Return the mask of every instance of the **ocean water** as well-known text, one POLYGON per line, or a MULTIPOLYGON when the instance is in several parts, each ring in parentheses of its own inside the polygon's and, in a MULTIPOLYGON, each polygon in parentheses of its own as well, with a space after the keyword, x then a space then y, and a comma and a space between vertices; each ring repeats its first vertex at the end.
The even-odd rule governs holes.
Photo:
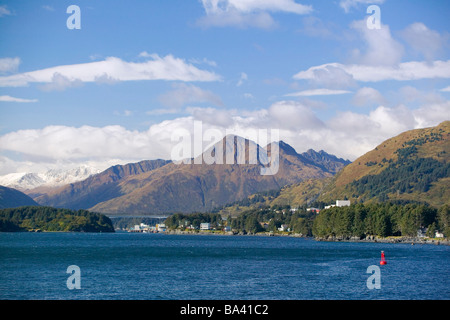
POLYGON ((0 233, 0 300, 70 300, 74 299, 91 300, 336 300, 371 300, 375 299, 392 300, 423 300, 450 299, 450 246, 426 245, 334 242, 319 242, 309 239, 282 237, 182 235, 146 234, 118 232, 113 234, 61 233, 0 233), (67 273, 67 268, 73 264, 80 268, 80 289, 68 290, 67 281, 71 274, 67 273), (380 267, 380 289, 368 289, 367 279, 373 275, 366 270, 373 265, 380 267), (388 265, 379 266, 381 249, 385 252, 388 265))

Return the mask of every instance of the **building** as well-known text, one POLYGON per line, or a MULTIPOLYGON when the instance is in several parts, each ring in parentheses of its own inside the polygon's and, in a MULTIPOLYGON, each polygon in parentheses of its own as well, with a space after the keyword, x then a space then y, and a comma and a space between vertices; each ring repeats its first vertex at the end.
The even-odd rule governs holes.
POLYGON ((201 223, 200 226, 200 230, 210 230, 211 228, 211 227, 210 223, 201 223))
POLYGON ((336 206, 339 207, 350 206, 350 200, 336 200, 336 206))
POLYGON ((444 238, 444 234, 439 232, 440 231, 436 231, 435 233, 435 237, 438 238, 444 238))
POLYGON ((334 207, 339 207, 350 206, 351 204, 350 200, 336 200, 336 204, 332 205, 325 206, 324 209, 328 209, 334 207))

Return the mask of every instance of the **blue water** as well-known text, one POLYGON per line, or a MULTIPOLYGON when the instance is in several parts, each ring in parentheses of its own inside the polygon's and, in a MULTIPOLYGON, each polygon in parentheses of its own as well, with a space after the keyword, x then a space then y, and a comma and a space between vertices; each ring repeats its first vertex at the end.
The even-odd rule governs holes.
POLYGON ((228 300, 353 299, 361 300, 376 299, 412 299, 417 300, 440 299, 450 299, 450 247, 433 245, 388 244, 372 243, 317 242, 313 240, 283 237, 176 235, 123 233, 105 234, 69 233, 0 233, 0 299, 115 299, 177 300, 184 299, 206 300, 213 299, 228 300), (381 250, 385 251, 388 264, 381 267, 381 289, 368 289, 366 283, 371 274, 367 274, 367 267, 379 264, 381 250), (78 265, 81 271, 81 289, 68 290, 66 283, 69 276, 66 268, 71 265, 78 265))

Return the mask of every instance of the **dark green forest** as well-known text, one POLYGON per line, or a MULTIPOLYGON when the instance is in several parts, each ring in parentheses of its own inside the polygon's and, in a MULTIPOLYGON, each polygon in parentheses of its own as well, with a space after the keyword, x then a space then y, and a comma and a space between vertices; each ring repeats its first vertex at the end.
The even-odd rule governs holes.
POLYGON ((114 232, 111 220, 103 214, 94 213, 84 210, 75 211, 66 209, 58 209, 49 207, 33 206, 5 209, 0 210, 0 232, 42 231, 53 232, 114 232))
POLYGON ((428 236, 434 237, 434 232, 438 230, 444 233, 446 237, 450 237, 450 207, 446 205, 442 207, 438 210, 425 204, 409 204, 403 205, 388 202, 377 204, 357 204, 347 207, 335 207, 321 211, 314 221, 312 232, 315 237, 354 237, 377 236, 381 237, 396 236, 404 236, 415 237, 419 228, 428 228, 428 236))
MULTIPOLYGON (((393 162, 392 159, 388 161, 384 159, 379 163, 374 162, 366 163, 367 166, 377 165, 384 166, 386 162, 390 165, 380 173, 376 175, 368 175, 350 184, 350 186, 356 195, 363 195, 361 200, 364 201, 369 199, 376 198, 380 201, 387 201, 390 194, 401 193, 399 194, 416 192, 425 193, 430 189, 432 183, 446 177, 450 177, 450 163, 442 162, 432 158, 423 158, 417 157, 418 150, 417 147, 422 145, 427 142, 439 141, 443 139, 441 134, 433 134, 422 138, 409 141, 404 144, 402 148, 398 149, 396 153, 398 157, 397 161, 393 162)), ((443 156, 446 151, 442 151, 439 155, 443 156)))

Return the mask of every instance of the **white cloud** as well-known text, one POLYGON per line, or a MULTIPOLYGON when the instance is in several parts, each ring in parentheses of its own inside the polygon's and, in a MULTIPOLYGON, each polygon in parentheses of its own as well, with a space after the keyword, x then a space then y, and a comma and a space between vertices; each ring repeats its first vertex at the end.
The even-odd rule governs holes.
POLYGON ((437 123, 441 122, 445 120, 450 120, 450 101, 446 101, 442 103, 438 103, 428 104, 423 106, 413 111, 414 117, 417 123, 417 127, 429 127, 433 126, 437 123))
POLYGON ((378 104, 378 105, 383 104, 386 102, 386 101, 382 95, 378 90, 368 87, 364 87, 360 89, 359 89, 353 97, 352 99, 352 103, 357 106, 364 106, 378 104))
POLYGON ((448 36, 443 36, 438 32, 430 29, 423 23, 418 22, 410 25, 406 28, 400 33, 402 37, 409 45, 415 51, 423 55, 426 60, 430 61, 436 58, 439 54, 443 52, 444 45, 448 42, 448 36))
POLYGON ((404 47, 392 37, 389 26, 381 24, 380 29, 369 29, 365 20, 360 20, 352 22, 351 27, 359 32, 362 36, 362 38, 366 44, 366 50, 363 54, 356 50, 353 54, 353 58, 358 64, 382 66, 395 66, 400 62, 404 53, 404 47))
POLYGON ((171 86, 175 89, 159 96, 159 100, 163 105, 174 108, 179 108, 187 104, 193 103, 206 102, 211 103, 216 106, 223 106, 223 103, 220 97, 210 91, 204 90, 196 86, 188 84, 182 83, 178 83, 171 86))
POLYGON ((348 13, 349 12, 351 8, 356 7, 360 5, 366 5, 368 6, 374 4, 381 4, 385 2, 385 0, 341 0, 339 4, 341 8, 343 8, 346 13, 348 13))
POLYGON ((286 96, 296 97, 301 96, 314 96, 333 95, 338 95, 351 93, 351 91, 343 90, 320 89, 319 89, 314 89, 310 90, 306 90, 298 92, 285 95, 286 96))
POLYGON ((8 9, 6 5, 2 5, 1 7, 0 5, 0 17, 6 16, 8 15, 12 15, 11 11, 8 9))
POLYGON ((2 95, 4 96, 0 96, 0 102, 9 102, 26 103, 31 103, 38 102, 38 100, 36 99, 25 99, 12 97, 7 95, 2 95))
POLYGON ((450 86, 447 87, 440 90, 442 92, 450 92, 450 86))
POLYGON ((293 0, 279 0, 275 1, 267 0, 201 0, 207 16, 201 18, 198 22, 200 25, 208 27, 211 26, 221 27, 228 26, 247 27, 270 28, 276 24, 272 17, 268 12, 282 12, 298 14, 309 14, 313 7, 297 3, 293 0))
POLYGON ((331 63, 312 67, 305 71, 302 71, 294 75, 294 79, 301 80, 308 80, 320 82, 322 74, 328 74, 330 69, 340 70, 344 74, 348 75, 357 81, 368 82, 377 82, 387 80, 391 80, 404 81, 426 79, 441 78, 446 79, 450 78, 450 60, 446 61, 439 61, 428 62, 414 61, 401 63, 396 66, 377 66, 353 64, 351 65, 346 65, 338 63, 331 63))
POLYGON ((317 86, 335 89, 354 87, 356 83, 353 75, 346 71, 344 65, 334 63, 316 67, 312 67, 306 71, 300 72, 294 75, 294 79, 301 80, 310 80, 311 84, 317 86))
POLYGON ((220 110, 212 108, 187 107, 186 111, 192 115, 195 120, 201 121, 206 124, 222 128, 226 128, 232 126, 234 122, 233 119, 233 111, 227 110, 223 110, 225 109, 220 110))
POLYGON ((16 57, 14 58, 0 58, 0 74, 4 73, 15 72, 16 72, 21 62, 20 58, 16 57))
POLYGON ((322 121, 316 116, 312 110, 300 102, 292 101, 282 101, 272 104, 268 110, 268 122, 270 123, 269 127, 274 128, 288 128, 292 130, 296 130, 319 128, 323 126, 322 121))
POLYGON ((70 82, 95 82, 104 79, 111 81, 169 80, 188 81, 218 81, 222 78, 215 73, 199 69, 192 65, 187 63, 182 59, 173 57, 171 54, 163 57, 153 54, 150 59, 144 62, 127 62, 115 57, 109 57, 104 60, 81 64, 58 66, 50 68, 13 75, 0 77, 0 87, 14 86, 15 87, 28 85, 31 83, 53 83, 56 74, 70 82))
POLYGON ((64 76, 59 73, 54 73, 50 82, 40 86, 41 90, 46 91, 62 91, 68 88, 70 88, 79 87, 83 85, 82 81, 78 79, 74 79, 72 80, 64 76))

